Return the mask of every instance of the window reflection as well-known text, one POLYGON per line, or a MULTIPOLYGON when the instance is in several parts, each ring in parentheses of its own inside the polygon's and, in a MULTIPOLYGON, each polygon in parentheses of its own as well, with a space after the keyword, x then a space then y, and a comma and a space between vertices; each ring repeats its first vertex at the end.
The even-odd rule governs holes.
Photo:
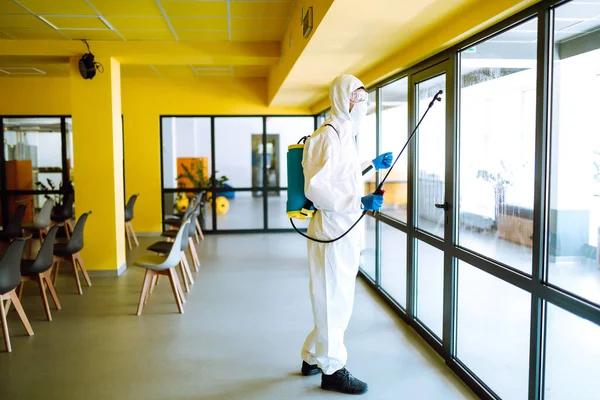
POLYGON ((549 251, 549 281, 554 284, 600 304, 600 255, 598 248, 600 241, 600 135, 598 129, 600 122, 597 94, 600 89, 600 49, 594 35, 600 27, 600 20, 592 18, 600 13, 600 5, 573 2, 557 8, 555 12, 552 121, 551 128, 551 155, 549 251))
POLYGON ((460 87, 460 170, 459 193, 459 245, 526 272, 531 272, 533 223, 536 89, 537 19, 533 19, 460 53, 461 80, 460 87))
MULTIPOLYGON (((381 143, 381 153, 392 152, 395 159, 407 139, 408 109, 408 78, 403 78, 382 88, 381 143)), ((382 212, 406 223, 407 219, 407 175, 408 149, 398 161, 385 183, 385 198, 382 212)))

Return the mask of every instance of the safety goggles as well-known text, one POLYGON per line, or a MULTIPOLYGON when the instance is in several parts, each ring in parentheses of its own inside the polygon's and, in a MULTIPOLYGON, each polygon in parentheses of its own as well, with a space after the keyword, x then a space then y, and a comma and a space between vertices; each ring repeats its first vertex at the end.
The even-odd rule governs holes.
POLYGON ((361 88, 354 91, 350 93, 350 102, 356 104, 356 103, 360 103, 368 100, 368 94, 365 90, 361 88))

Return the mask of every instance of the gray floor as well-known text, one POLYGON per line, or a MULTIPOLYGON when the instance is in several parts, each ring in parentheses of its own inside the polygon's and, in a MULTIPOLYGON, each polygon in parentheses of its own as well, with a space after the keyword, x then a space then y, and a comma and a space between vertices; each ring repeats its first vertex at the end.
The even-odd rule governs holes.
MULTIPOLYGON (((0 398, 6 399, 311 399, 347 397, 319 390, 319 377, 305 378, 299 375, 299 350, 305 336, 312 326, 304 239, 294 234, 209 236, 199 245, 203 269, 195 275, 196 282, 189 294, 184 316, 178 314, 167 282, 161 282, 140 317, 134 316, 143 272, 132 267, 119 278, 94 278, 92 287, 84 289, 84 296, 76 295, 73 278, 62 269, 57 288, 64 310, 54 312, 54 322, 47 322, 34 283, 26 287, 23 303, 36 335, 28 338, 14 311, 8 315, 14 353, 0 353, 0 398)), ((367 381, 371 389, 364 399, 472 399, 476 398, 417 335, 383 305, 363 283, 359 281, 354 313, 346 338, 350 356, 348 367, 355 375, 367 381)), ((143 237, 141 249, 154 240, 143 237)), ((129 258, 135 258, 142 251, 134 251, 129 258)))

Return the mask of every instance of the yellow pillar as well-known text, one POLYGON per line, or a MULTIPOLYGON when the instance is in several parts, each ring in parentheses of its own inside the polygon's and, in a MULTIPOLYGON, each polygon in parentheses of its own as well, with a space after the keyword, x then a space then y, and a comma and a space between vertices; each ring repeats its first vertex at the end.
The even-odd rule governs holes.
POLYGON ((86 211, 92 211, 85 228, 85 244, 82 257, 86 267, 93 275, 119 275, 124 271, 126 263, 123 186, 123 147, 122 132, 120 64, 114 58, 99 58, 95 60, 104 66, 104 73, 99 73, 92 79, 83 79, 79 73, 78 58, 71 58, 71 83, 74 165, 75 208, 77 217, 86 211))

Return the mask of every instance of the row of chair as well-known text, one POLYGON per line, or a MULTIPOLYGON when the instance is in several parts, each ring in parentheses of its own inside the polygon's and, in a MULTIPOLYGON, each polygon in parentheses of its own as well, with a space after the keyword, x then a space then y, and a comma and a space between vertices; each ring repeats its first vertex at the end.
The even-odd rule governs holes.
POLYGON ((200 213, 200 200, 196 197, 183 215, 169 217, 164 221, 169 229, 163 232, 162 236, 169 240, 152 243, 147 249, 157 254, 156 256, 145 256, 137 259, 133 265, 146 269, 145 277, 143 282, 137 311, 137 315, 141 315, 143 308, 158 282, 160 276, 168 276, 179 313, 183 313, 183 306, 186 302, 184 291, 188 293, 194 281, 189 263, 185 252, 188 251, 195 271, 199 271, 200 261, 194 243, 194 237, 197 243, 204 238, 200 225, 197 221, 200 213), (178 265, 182 277, 180 281, 176 271, 178 265), (180 282, 183 281, 183 288, 180 282))
POLYGON ((83 236, 84 226, 91 211, 80 216, 72 232, 67 228, 68 243, 56 243, 57 234, 63 223, 56 224, 49 229, 44 237, 40 236, 41 246, 35 259, 23 259, 26 244, 32 240, 32 235, 14 238, 0 260, 0 306, 1 320, 6 348, 10 353, 11 347, 6 315, 13 303, 29 335, 33 335, 33 331, 20 302, 25 282, 34 281, 38 283, 47 320, 52 322, 52 316, 46 290, 47 288, 57 310, 61 310, 61 306, 54 286, 56 282, 61 261, 68 261, 72 263, 79 294, 82 293, 78 270, 83 274, 88 286, 91 286, 91 281, 81 259, 80 253, 84 245, 83 236), (19 287, 19 295, 15 294, 19 287))

